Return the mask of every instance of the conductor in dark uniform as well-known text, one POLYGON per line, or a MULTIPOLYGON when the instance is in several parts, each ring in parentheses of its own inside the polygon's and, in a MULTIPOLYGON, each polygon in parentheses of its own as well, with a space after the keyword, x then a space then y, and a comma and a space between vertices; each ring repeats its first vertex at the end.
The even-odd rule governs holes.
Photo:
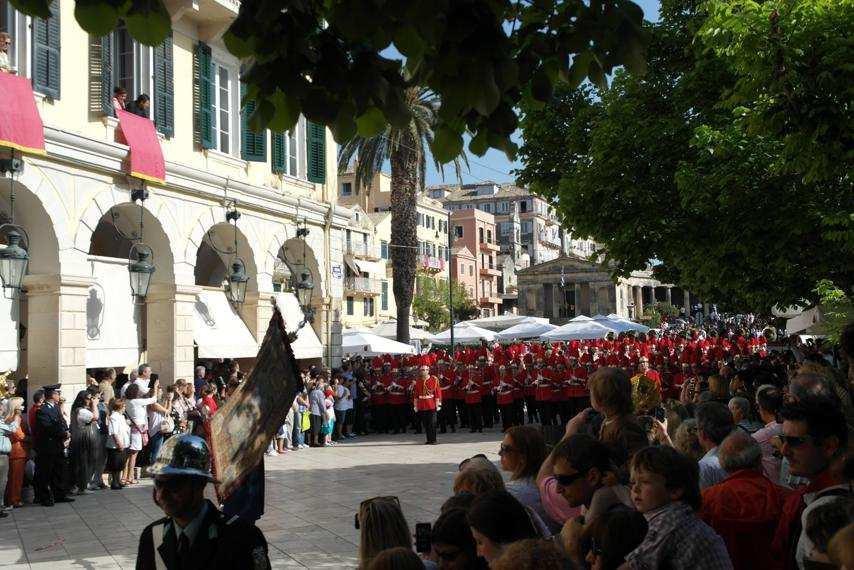
POLYGON ((171 437, 164 443, 154 464, 150 470, 154 476, 154 500, 167 516, 145 527, 140 538, 136 570, 181 570, 194 569, 203 570, 230 569, 266 570, 270 568, 267 543, 261 531, 254 525, 239 517, 228 517, 218 510, 212 502, 204 498, 205 487, 212 479, 210 472, 210 453, 203 438, 186 434, 171 437))
POLYGON ((35 477, 36 495, 43 506, 50 507, 56 502, 73 502, 74 499, 67 497, 63 479, 65 471, 65 450, 70 437, 69 427, 62 414, 60 407, 61 384, 43 386, 45 397, 45 403, 38 410, 36 414, 37 431, 40 437, 36 440, 35 477))

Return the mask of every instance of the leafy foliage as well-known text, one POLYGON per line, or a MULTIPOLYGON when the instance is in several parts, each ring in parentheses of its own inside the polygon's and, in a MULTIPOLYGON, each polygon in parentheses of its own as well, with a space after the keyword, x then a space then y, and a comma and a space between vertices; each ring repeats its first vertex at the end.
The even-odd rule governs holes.
MULTIPOLYGON (((447 280, 439 279, 424 278, 419 280, 419 289, 413 300, 412 310, 417 317, 427 321, 430 332, 437 332, 450 327, 450 313, 448 309, 449 285, 447 280)), ((474 302, 467 294, 464 287, 458 282, 453 282, 453 296, 454 318, 456 322, 468 320, 475 317, 478 313, 478 309, 474 302)))
POLYGON ((669 303, 663 302, 657 302, 652 305, 644 307, 644 320, 646 320, 647 325, 653 328, 656 328, 660 326, 663 316, 675 317, 679 316, 679 309, 669 303))
MULTIPOLYGON (((593 238, 604 245, 606 259, 617 276, 646 267, 650 258, 662 262, 654 268, 661 279, 682 285, 706 300, 732 308, 759 310, 816 300, 813 284, 826 277, 848 289, 854 281, 854 195, 851 191, 850 105, 836 104, 850 92, 851 78, 828 79, 830 90, 808 88, 812 72, 854 59, 850 39, 850 1, 840 3, 797 0, 791 12, 801 17, 785 19, 787 32, 774 38, 791 61, 784 65, 789 80, 776 82, 752 59, 774 27, 766 17, 764 30, 745 0, 713 0, 703 6, 711 16, 687 0, 663 1, 660 23, 649 26, 650 42, 647 74, 643 77, 618 72, 609 91, 596 98, 591 87, 556 90, 554 103, 544 109, 523 105, 523 164, 519 180, 553 202, 572 233, 593 238), (771 104, 800 91, 799 100, 810 104, 786 105, 784 114, 771 104), (822 144, 805 144, 806 162, 792 152, 804 140, 815 141, 820 132, 822 144), (808 50, 792 45, 813 38, 808 50), (739 41, 712 40, 722 35, 739 41), (825 165, 817 172, 813 164, 825 165)), ((850 74, 851 65, 836 70, 839 75, 850 74)), ((761 4, 766 12, 781 1, 761 4)))
POLYGON ((830 344, 838 344, 843 330, 847 324, 854 322, 854 290, 849 290, 848 294, 828 280, 821 280, 816 284, 815 292, 818 296, 823 317, 823 328, 830 344))
MULTIPOLYGON (((448 163, 460 154, 466 129, 473 135, 468 149, 480 156, 493 147, 513 156, 517 149, 510 136, 518 127, 517 108, 522 99, 541 106, 550 97, 556 84, 566 82, 575 87, 585 79, 604 87, 606 76, 622 65, 641 72, 644 67, 641 8, 630 0, 538 0, 527 2, 503 0, 242 0, 238 16, 223 38, 230 52, 250 64, 242 80, 248 85, 244 99, 258 102, 250 124, 280 131, 291 128, 301 113, 311 121, 328 125, 340 143, 358 134, 367 138, 382 131, 388 123, 401 129, 411 121, 405 101, 406 89, 413 86, 429 87, 442 101, 431 151, 440 163, 448 163)), ((100 36, 115 27, 119 16, 124 18, 133 37, 151 46, 160 42, 169 31, 170 21, 162 0, 76 0, 75 18, 86 31, 100 36)), ((48 17, 49 0, 12 0, 15 6, 26 14, 48 17)))

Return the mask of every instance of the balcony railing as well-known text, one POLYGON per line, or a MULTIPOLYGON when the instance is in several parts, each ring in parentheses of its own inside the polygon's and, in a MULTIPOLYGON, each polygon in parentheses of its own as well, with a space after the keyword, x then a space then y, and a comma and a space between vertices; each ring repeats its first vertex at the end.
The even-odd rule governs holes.
POLYGON ((492 251, 500 251, 500 246, 496 242, 492 241, 479 241, 479 247, 481 250, 492 251))
POLYGON ((357 242, 349 242, 345 244, 346 254, 362 257, 366 257, 375 259, 379 259, 379 252, 377 247, 373 243, 357 242))
POLYGON ((366 294, 381 294, 381 280, 362 277, 350 277, 345 279, 344 284, 345 291, 350 292, 366 294))
POLYGON ((495 267, 484 266, 479 268, 479 272, 481 275, 494 276, 500 276, 502 271, 495 267))

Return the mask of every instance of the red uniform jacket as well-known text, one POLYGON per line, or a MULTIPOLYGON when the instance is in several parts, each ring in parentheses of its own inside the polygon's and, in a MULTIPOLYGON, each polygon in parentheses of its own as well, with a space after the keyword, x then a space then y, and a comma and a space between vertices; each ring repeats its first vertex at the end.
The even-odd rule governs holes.
POLYGON ((479 404, 482 400, 481 389, 481 382, 480 384, 481 375, 477 372, 467 372, 464 374, 463 379, 464 399, 466 404, 479 404))
POLYGON ((427 411, 436 410, 438 405, 440 405, 442 400, 442 391, 439 381, 436 377, 431 375, 426 380, 418 378, 415 383, 413 392, 414 406, 417 411, 427 411))

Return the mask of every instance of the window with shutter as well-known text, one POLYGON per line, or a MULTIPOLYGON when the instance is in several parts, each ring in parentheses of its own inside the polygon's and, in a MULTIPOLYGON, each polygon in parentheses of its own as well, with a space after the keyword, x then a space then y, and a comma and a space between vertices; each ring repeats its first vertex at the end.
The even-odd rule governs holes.
MULTIPOLYGON (((250 130, 249 125, 249 118, 255 110, 257 104, 255 100, 250 100, 245 103, 241 112, 241 155, 244 160, 256 162, 266 162, 266 130, 259 133, 250 130)), ((244 84, 241 82, 241 100, 243 100, 244 92, 244 84)))
POLYGON ((101 109, 104 115, 113 116, 114 112, 112 102, 112 98, 113 82, 112 78, 113 62, 113 34, 108 34, 100 38, 100 89, 101 109))
POLYGON ((311 182, 325 184, 325 129, 324 125, 308 121, 307 124, 307 179, 311 182))
POLYGON ((211 49, 207 44, 199 43, 196 49, 196 56, 198 68, 198 74, 199 106, 197 120, 197 128, 199 132, 199 138, 202 148, 208 149, 216 148, 215 135, 213 125, 213 117, 214 111, 212 78, 213 70, 211 49))
POLYGON ((273 173, 281 174, 285 172, 286 146, 285 137, 284 133, 271 132, 271 169, 273 173))
POLYGON ((153 47, 154 120, 157 130, 165 136, 171 138, 174 134, 174 101, 173 56, 173 40, 171 32, 159 46, 153 47))
POLYGON ((54 0, 50 6, 51 17, 46 20, 38 18, 33 18, 32 25, 33 58, 32 67, 32 80, 34 90, 54 99, 60 98, 60 23, 59 0, 54 0))

